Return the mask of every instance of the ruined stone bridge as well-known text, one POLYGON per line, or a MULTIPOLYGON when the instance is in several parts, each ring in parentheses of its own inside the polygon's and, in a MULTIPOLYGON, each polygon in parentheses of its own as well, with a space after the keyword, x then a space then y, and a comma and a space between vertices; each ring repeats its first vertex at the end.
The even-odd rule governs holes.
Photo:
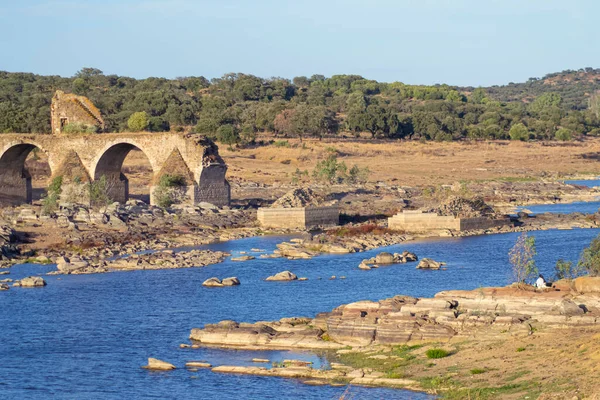
POLYGON ((151 203, 155 202, 153 198, 154 188, 162 176, 168 174, 183 177, 182 189, 188 203, 209 202, 220 206, 229 204, 230 196, 230 187, 225 177, 227 166, 219 155, 217 146, 203 136, 194 134, 156 133, 111 133, 109 134, 61 134, 57 135, 37 134, 0 134, 0 203, 15 204, 30 202, 32 198, 31 176, 25 168, 25 161, 30 152, 37 148, 47 156, 52 178, 59 176, 63 177, 63 185, 70 185, 93 182, 105 177, 105 181, 110 183, 107 190, 109 196, 113 201, 125 202, 129 196, 128 180, 121 171, 124 160, 130 151, 137 148, 146 155, 152 168, 151 203))

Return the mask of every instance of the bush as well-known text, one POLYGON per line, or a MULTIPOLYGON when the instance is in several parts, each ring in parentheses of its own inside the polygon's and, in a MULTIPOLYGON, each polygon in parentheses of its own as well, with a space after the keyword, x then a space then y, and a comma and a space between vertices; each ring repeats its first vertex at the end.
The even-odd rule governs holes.
POLYGON ((48 188, 46 196, 42 201, 42 212, 47 215, 53 213, 58 207, 60 197, 62 190, 63 176, 56 176, 51 182, 48 188))
POLYGON ((512 140, 516 140, 525 141, 529 139, 529 131, 525 125, 521 123, 520 123, 513 125, 509 131, 509 135, 511 139, 512 140))
POLYGON ((89 187, 88 187, 90 203, 93 206, 105 206, 109 205, 112 201, 109 195, 112 184, 107 180, 106 175, 102 175, 98 180, 89 183, 89 187))
POLYGON ((332 153, 324 160, 319 161, 315 167, 313 171, 313 178, 318 181, 326 183, 338 183, 343 181, 346 177, 347 168, 344 162, 338 162, 336 155, 332 153))
POLYGON ((591 241, 590 246, 583 250, 580 259, 578 263, 578 267, 579 271, 584 271, 588 273, 592 276, 600 276, 600 235, 591 241))
POLYGON ((137 132, 146 130, 149 124, 148 116, 146 112, 134 112, 129 118, 127 124, 128 128, 133 132, 137 132))
POLYGON ((478 368, 474 368, 476 369, 471 369, 470 372, 473 375, 482 374, 488 371, 486 369, 478 368))
POLYGON ((555 265, 555 280, 564 279, 573 279, 580 275, 580 270, 579 265, 574 266, 571 261, 566 261, 562 259, 558 259, 555 265))
POLYGON ((425 354, 426 354, 427 358, 432 359, 437 359, 444 358, 450 355, 451 354, 447 351, 443 349, 439 348, 431 348, 433 349, 428 349, 425 354))
POLYGON ((535 262, 534 257, 536 254, 535 241, 535 237, 529 237, 524 231, 518 238, 514 246, 509 252, 509 260, 512 267, 512 273, 514 281, 520 285, 536 278, 539 272, 535 262))
POLYGON ((569 141, 573 139, 572 134, 570 130, 563 128, 561 128, 556 131, 555 135, 555 139, 557 140, 564 141, 569 141))
POLYGON ((368 177, 370 173, 370 171, 367 166, 363 169, 360 168, 356 165, 355 165, 349 170, 347 179, 348 183, 352 184, 365 183, 368 181, 368 177))
POLYGON ((62 132, 68 134, 88 134, 97 133, 98 127, 94 125, 89 125, 81 123, 70 123, 63 126, 62 132))
POLYGON ((183 189, 186 185, 185 177, 178 175, 174 175, 164 174, 160 179, 154 191, 154 198, 157 205, 164 208, 170 207, 171 205, 183 202, 187 198, 183 189))

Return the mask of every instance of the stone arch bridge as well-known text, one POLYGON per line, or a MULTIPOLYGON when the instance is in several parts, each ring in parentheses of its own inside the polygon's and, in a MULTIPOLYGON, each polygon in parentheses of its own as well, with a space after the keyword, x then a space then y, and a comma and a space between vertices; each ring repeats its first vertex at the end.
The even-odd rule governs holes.
POLYGON ((219 155, 217 146, 203 136, 194 134, 154 133, 113 133, 109 134, 56 135, 38 134, 0 134, 0 204, 17 204, 30 202, 32 198, 31 177, 25 168, 25 161, 30 152, 36 148, 47 155, 52 177, 63 176, 63 185, 96 181, 104 176, 109 184, 107 190, 109 196, 113 201, 125 202, 129 196, 128 180, 121 171, 123 162, 131 150, 139 149, 146 155, 152 168, 151 203, 154 203, 153 188, 163 175, 169 174, 183 177, 182 189, 185 193, 185 201, 190 203, 207 202, 220 206, 228 205, 230 200, 230 187, 225 177, 227 166, 219 155))

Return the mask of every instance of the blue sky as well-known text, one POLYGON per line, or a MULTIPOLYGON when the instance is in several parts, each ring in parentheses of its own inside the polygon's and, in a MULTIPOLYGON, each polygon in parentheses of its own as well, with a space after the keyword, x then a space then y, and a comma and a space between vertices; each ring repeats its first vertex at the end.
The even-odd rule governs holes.
POLYGON ((586 67, 600 67, 600 29, 598 25, 600 2, 596 0, 342 0, 167 0, 0 0, 0 70, 71 76, 82 67, 96 67, 107 73, 143 78, 150 76, 168 77, 202 75, 208 78, 218 77, 229 72, 243 72, 265 77, 279 76, 289 78, 301 75, 359 74, 371 79, 419 84, 489 85, 519 82, 551 72, 586 67))

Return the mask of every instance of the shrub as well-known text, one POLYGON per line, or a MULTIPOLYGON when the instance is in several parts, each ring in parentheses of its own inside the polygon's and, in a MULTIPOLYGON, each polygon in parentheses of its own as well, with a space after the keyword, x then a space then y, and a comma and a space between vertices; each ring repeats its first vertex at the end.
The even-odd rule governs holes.
POLYGON ((368 177, 370 173, 370 170, 366 167, 362 169, 360 168, 356 165, 355 165, 349 170, 347 179, 348 183, 352 184, 365 183, 368 181, 368 177))
POLYGON ((433 349, 428 349, 425 354, 426 354, 427 358, 432 359, 437 359, 444 358, 450 355, 451 354, 447 351, 443 349, 439 348, 431 348, 433 349))
POLYGON ((555 265, 555 279, 559 280, 560 279, 573 279, 580 275, 580 267, 578 263, 575 267, 571 261, 566 261, 562 259, 558 259, 555 265))
POLYGON ((146 112, 134 112, 129 118, 127 124, 128 128, 133 132, 137 132, 146 130, 149 124, 148 116, 146 112))
POLYGON ((102 175, 99 179, 93 182, 90 182, 88 187, 90 203, 93 206, 105 206, 109 205, 112 201, 109 195, 112 184, 113 183, 109 182, 105 175, 102 175))
POLYGON ((290 146, 289 142, 286 140, 279 140, 277 141, 276 141, 272 144, 276 147, 284 147, 289 148, 290 146))
POLYGON ((473 375, 482 374, 488 371, 486 369, 476 368, 475 369, 471 369, 470 372, 473 375))
POLYGON ((580 259, 578 263, 578 267, 579 271, 584 271, 588 273, 592 276, 600 276, 600 234, 590 243, 589 247, 583 250, 580 259))
POLYGON ((318 181, 331 184, 336 183, 342 182, 346 177, 347 168, 344 162, 338 162, 336 154, 330 154, 327 158, 318 162, 313 171, 313 178, 318 181))
POLYGON ((86 134, 97 133, 98 127, 94 125, 89 125, 81 123, 69 123, 62 128, 62 132, 68 134, 86 134))
POLYGON ((555 139, 557 140, 564 141, 569 141, 573 139, 572 134, 570 130, 563 128, 561 128, 556 131, 555 135, 555 139))
POLYGON ((529 237, 524 231, 518 238, 514 246, 509 252, 509 260, 512 267, 512 273, 514 281, 520 285, 530 280, 533 280, 539 273, 534 258, 536 254, 535 241, 535 237, 529 237))
POLYGON ((56 176, 51 182, 48 188, 46 196, 42 199, 42 212, 47 215, 53 213, 58 207, 60 197, 62 190, 63 176, 56 176))
POLYGON ((529 131, 525 125, 521 123, 520 123, 513 125, 509 131, 509 135, 512 141, 513 140, 518 140, 525 141, 529 139, 529 131))
POLYGON ((164 208, 169 207, 174 204, 180 203, 186 200, 186 196, 183 187, 186 186, 185 176, 164 174, 160 179, 154 191, 154 198, 157 205, 164 208))

